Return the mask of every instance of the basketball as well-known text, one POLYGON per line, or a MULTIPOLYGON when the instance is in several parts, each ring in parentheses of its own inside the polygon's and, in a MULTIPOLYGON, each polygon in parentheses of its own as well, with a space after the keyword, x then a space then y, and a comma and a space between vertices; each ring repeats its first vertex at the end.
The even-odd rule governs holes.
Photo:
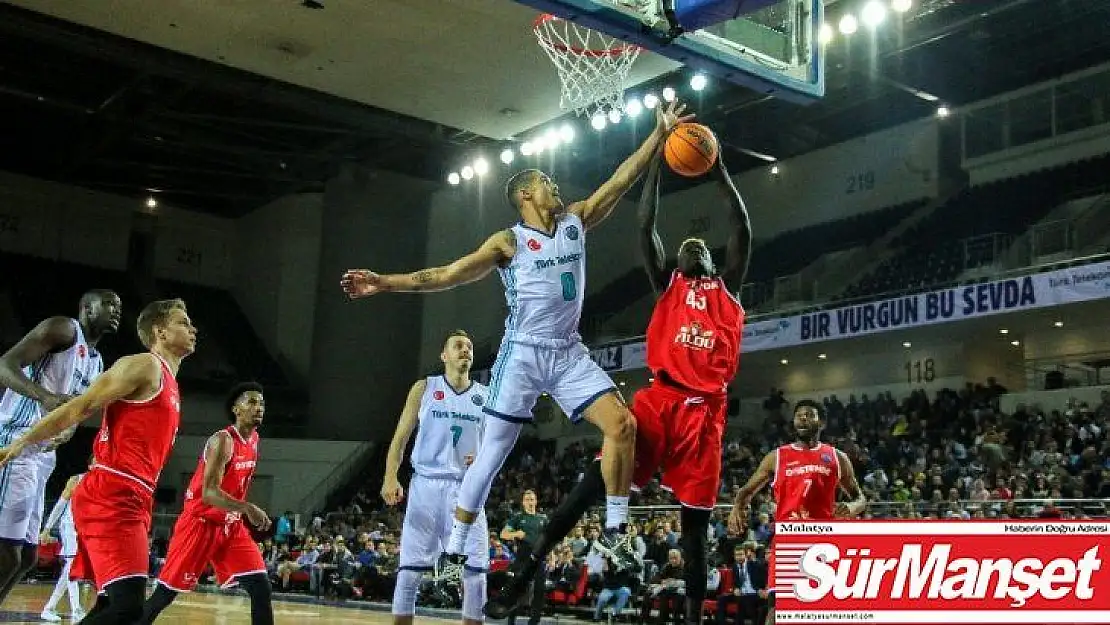
POLYGON ((719 147, 716 137, 708 127, 693 123, 684 123, 677 126, 667 139, 665 144, 664 155, 667 165, 677 174, 687 177, 696 177, 706 174, 716 162, 719 147))

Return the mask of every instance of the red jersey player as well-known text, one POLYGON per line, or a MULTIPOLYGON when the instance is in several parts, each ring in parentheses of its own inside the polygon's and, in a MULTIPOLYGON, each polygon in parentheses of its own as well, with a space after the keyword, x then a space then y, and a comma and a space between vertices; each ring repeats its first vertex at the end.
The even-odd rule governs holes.
MULTIPOLYGON (((837 517, 855 517, 864 511, 867 503, 855 477, 854 468, 846 454, 832 446, 818 441, 821 425, 821 405, 811 400, 802 400, 795 405, 793 423, 797 436, 797 441, 782 446, 766 455, 753 475, 737 494, 729 520, 729 530, 734 534, 742 534, 751 516, 749 504, 755 494, 771 482, 776 503, 775 520, 827 520, 837 517), (852 501, 838 504, 836 499, 838 488, 843 489, 852 501)), ((766 624, 774 624, 774 609, 768 611, 766 624)))
POLYGON ((233 424, 213 434, 208 440, 186 492, 184 508, 175 525, 164 565, 158 579, 158 586, 146 603, 139 624, 152 623, 179 593, 192 591, 209 564, 213 566, 218 582, 225 587, 237 584, 243 587, 251 598, 252 625, 273 625, 273 615, 270 585, 262 555, 242 520, 243 515, 254 526, 265 531, 271 520, 261 508, 245 500, 253 477, 258 456, 258 427, 263 419, 265 406, 262 387, 256 383, 243 383, 232 389, 226 401, 227 413, 233 424))
MULTIPOLYGON (((634 394, 632 411, 637 421, 635 468, 632 481, 634 487, 643 486, 662 468, 663 484, 681 504, 682 550, 687 561, 685 580, 687 602, 686 623, 699 624, 707 577, 707 529, 720 485, 722 440, 727 416, 727 387, 737 371, 744 316, 744 311, 736 296, 747 270, 752 237, 747 209, 720 158, 713 174, 728 203, 734 227, 728 243, 724 270, 718 273, 706 243, 700 239, 685 239, 678 249, 677 269, 668 276, 665 270, 665 252, 656 229, 660 164, 658 156, 649 167, 640 204, 642 249, 649 279, 658 297, 647 331, 647 363, 654 376, 652 384, 634 394)), ((525 583, 553 545, 559 543, 603 490, 596 461, 559 509, 550 516, 547 531, 535 542, 532 558, 519 558, 512 568, 512 579, 499 596, 487 603, 485 614, 494 619, 505 618, 525 594, 525 583)), ((618 566, 634 566, 627 544, 612 550, 618 566)))
POLYGON ((141 311, 137 324, 139 339, 151 352, 123 357, 94 381, 87 391, 50 412, 29 431, 0 452, 0 465, 17 456, 28 445, 46 441, 86 418, 103 411, 102 426, 93 446, 94 464, 73 495, 71 502, 80 547, 71 577, 92 578, 102 595, 82 622, 86 625, 130 624, 141 616, 149 563, 148 535, 151 526, 154 489, 174 444, 180 418, 180 396, 175 376, 182 360, 195 350, 196 330, 188 317, 184 302, 178 299, 152 302, 141 311))

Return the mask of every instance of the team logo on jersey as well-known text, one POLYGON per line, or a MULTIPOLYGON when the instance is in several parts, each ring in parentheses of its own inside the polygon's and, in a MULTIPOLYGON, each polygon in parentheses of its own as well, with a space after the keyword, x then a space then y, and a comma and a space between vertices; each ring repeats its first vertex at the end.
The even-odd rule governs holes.
POLYGON ((484 402, 484 400, 481 396, 477 395, 473 395, 471 398, 472 402, 477 406, 482 406, 484 402))
POLYGON ((541 243, 535 239, 530 238, 527 242, 527 246, 530 250, 535 251, 541 251, 542 247, 541 243))
POLYGON ((574 241, 579 238, 579 231, 576 225, 570 225, 565 229, 565 234, 568 240, 574 241))
POLYGON ((433 398, 438 401, 440 401, 444 399, 445 395, 443 391, 439 390, 438 390, 433 393, 433 398))
POLYGON ((822 453, 821 456, 821 460, 823 463, 830 464, 832 463, 832 457, 827 453, 822 453))
POLYGON ((681 327, 673 342, 697 349, 708 350, 714 349, 715 341, 715 336, 713 330, 704 330, 697 322, 681 327))

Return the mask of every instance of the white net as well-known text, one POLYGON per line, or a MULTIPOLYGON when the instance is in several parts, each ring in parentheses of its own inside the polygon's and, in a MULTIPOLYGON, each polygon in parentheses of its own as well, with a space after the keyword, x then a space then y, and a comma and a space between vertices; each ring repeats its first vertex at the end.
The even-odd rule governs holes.
POLYGON ((624 104, 623 94, 628 73, 641 50, 638 46, 628 44, 606 34, 583 27, 554 16, 544 15, 535 22, 534 31, 541 46, 555 65, 561 82, 560 106, 565 110, 573 110, 580 116, 610 115, 612 111, 623 112, 624 104))

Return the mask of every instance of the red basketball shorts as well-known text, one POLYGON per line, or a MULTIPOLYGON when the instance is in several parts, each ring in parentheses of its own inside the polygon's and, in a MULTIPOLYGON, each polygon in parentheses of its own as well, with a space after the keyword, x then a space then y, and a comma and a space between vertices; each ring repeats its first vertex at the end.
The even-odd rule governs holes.
POLYGON ((657 381, 634 395, 631 409, 637 421, 635 470, 633 476, 633 485, 638 488, 647 485, 657 470, 662 470, 662 487, 671 491, 678 502, 690 508, 711 509, 716 503, 720 485, 722 442, 727 416, 727 397, 723 395, 699 396, 657 381))
POLYGON ((78 534, 78 552, 71 569, 71 579, 92 580, 99 591, 115 581, 135 577, 147 577, 149 570, 149 535, 152 517, 153 493, 144 485, 132 479, 103 470, 92 469, 82 480, 73 495, 71 503, 75 526, 78 534))
POLYGON ((238 577, 256 573, 266 573, 266 568, 260 551, 243 522, 219 523, 200 517, 182 514, 176 521, 169 545, 165 563, 159 575, 159 582, 176 592, 188 592, 194 590, 199 578, 205 573, 207 566, 211 563, 219 584, 226 587, 235 584, 238 577))

